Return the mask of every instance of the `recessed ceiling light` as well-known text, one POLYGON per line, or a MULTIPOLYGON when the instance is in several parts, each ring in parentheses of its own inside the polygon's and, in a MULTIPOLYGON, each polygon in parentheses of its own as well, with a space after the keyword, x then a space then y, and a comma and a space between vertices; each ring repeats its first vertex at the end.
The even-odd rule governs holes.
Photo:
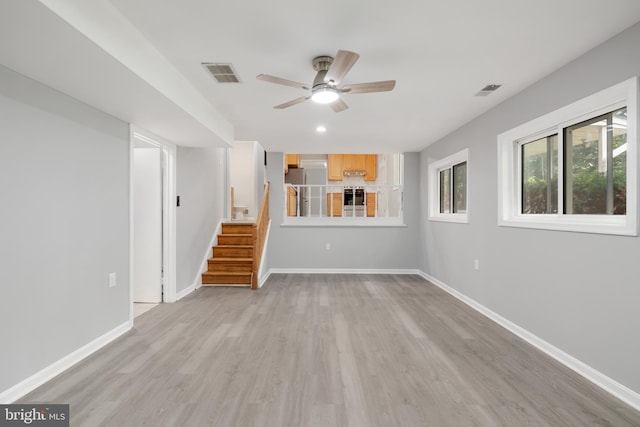
POLYGON ((318 133, 322 133, 326 132, 326 128, 327 127, 320 125, 316 127, 316 132, 318 133))

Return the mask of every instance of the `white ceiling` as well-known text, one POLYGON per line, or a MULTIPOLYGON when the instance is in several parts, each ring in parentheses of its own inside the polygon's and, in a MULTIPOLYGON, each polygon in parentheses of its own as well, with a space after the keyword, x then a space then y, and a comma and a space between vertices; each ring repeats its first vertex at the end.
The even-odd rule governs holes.
POLYGON ((232 140, 257 140, 269 151, 310 153, 329 152, 396 152, 420 150, 616 34, 640 20, 639 0, 493 0, 475 1, 387 0, 306 2, 302 0, 257 1, 165 0, 65 0, 63 5, 53 0, 10 0, 0 5, 0 63, 180 144, 223 146, 232 140), (311 61, 317 55, 334 55, 339 48, 360 53, 360 58, 342 84, 394 79, 398 82, 393 92, 343 96, 350 108, 340 113, 308 101, 282 111, 271 107, 306 94, 302 90, 256 80, 255 76, 264 73, 310 84, 314 77, 311 61), (242 84, 217 84, 202 66, 202 62, 232 63, 242 84), (490 82, 504 85, 490 97, 474 97, 475 93, 490 82), (320 123, 329 129, 323 135, 314 133, 320 123))

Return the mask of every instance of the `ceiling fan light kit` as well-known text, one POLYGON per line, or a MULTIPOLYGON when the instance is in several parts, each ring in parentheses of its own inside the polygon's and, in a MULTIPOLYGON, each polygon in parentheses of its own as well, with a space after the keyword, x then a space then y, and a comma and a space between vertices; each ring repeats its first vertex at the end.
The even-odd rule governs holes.
POLYGON ((339 50, 334 58, 327 56, 318 56, 312 60, 313 68, 317 73, 311 86, 301 83, 265 74, 258 75, 256 79, 277 84, 299 88, 309 92, 307 96, 300 97, 273 107, 280 110, 303 102, 308 99, 321 104, 327 104, 337 113, 349 108, 339 95, 347 93, 355 94, 390 91, 395 87, 395 80, 355 84, 338 87, 341 81, 359 58, 359 54, 349 51, 339 50))
POLYGON ((333 102, 337 100, 339 96, 336 90, 332 88, 328 87, 322 87, 317 89, 313 89, 312 92, 311 100, 317 103, 324 104, 328 104, 333 102))

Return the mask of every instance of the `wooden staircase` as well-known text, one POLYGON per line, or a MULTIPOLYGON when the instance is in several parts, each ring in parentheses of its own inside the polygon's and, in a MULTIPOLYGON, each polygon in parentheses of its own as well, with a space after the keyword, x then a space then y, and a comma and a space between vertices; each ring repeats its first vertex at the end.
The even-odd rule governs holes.
POLYGON ((252 232, 253 224, 249 223, 222 223, 222 234, 218 234, 218 244, 213 247, 213 257, 208 259, 208 271, 202 274, 202 286, 213 285, 244 286, 250 286, 252 282, 253 256, 254 252, 252 232))

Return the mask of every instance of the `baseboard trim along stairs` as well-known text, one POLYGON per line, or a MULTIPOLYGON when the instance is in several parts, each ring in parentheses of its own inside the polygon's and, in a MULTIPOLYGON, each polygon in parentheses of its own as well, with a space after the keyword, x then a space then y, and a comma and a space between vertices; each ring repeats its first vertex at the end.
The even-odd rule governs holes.
POLYGON ((202 274, 202 286, 251 286, 253 262, 253 240, 252 235, 253 223, 223 223, 221 231, 217 239, 217 245, 213 247, 212 257, 207 260, 208 267, 207 271, 202 274))

